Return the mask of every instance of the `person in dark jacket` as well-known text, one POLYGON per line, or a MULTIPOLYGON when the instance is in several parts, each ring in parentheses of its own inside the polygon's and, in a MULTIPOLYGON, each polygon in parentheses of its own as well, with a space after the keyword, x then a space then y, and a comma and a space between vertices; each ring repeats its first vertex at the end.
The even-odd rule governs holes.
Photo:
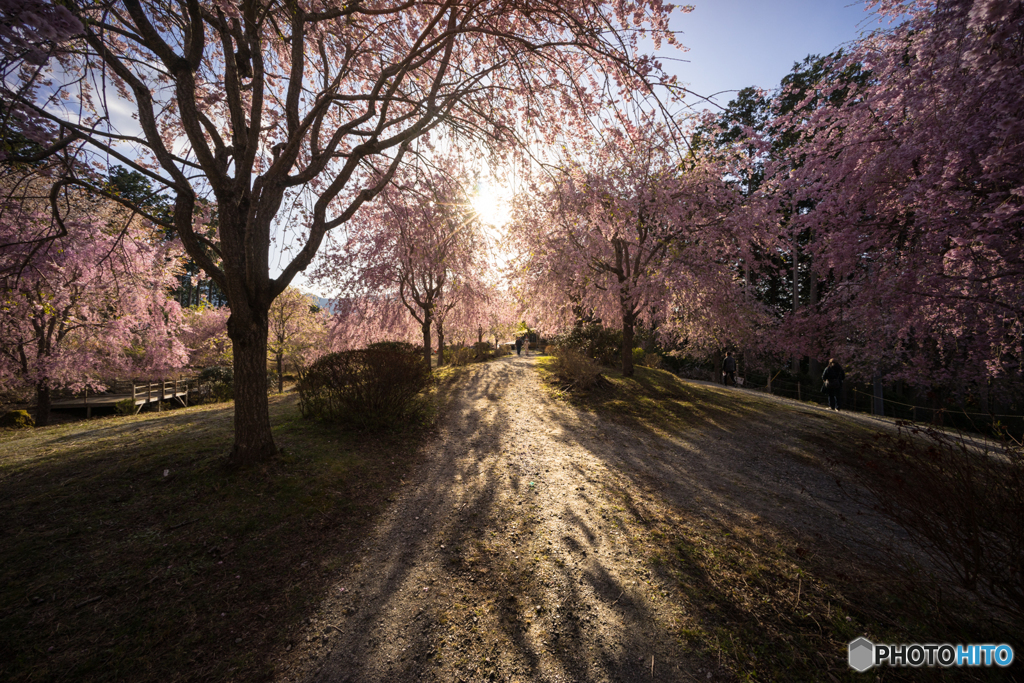
POLYGON ((723 364, 723 382, 727 387, 730 383, 734 386, 736 386, 735 374, 737 369, 736 362, 732 355, 732 351, 729 351, 723 364))
POLYGON ((829 409, 837 411, 841 410, 841 394, 843 382, 845 378, 845 372, 839 363, 833 357, 829 362, 823 373, 822 377, 824 384, 823 389, 828 396, 829 400, 829 409))
POLYGON ((520 336, 516 338, 515 342, 515 346, 517 355, 521 355, 521 352, 523 344, 523 337, 520 336))

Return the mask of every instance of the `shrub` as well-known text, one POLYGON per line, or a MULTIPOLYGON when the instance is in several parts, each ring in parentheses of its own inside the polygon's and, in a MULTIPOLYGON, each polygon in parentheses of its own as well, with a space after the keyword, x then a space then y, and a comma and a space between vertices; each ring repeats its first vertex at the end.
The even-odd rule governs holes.
POLYGON ((544 354, 548 356, 552 356, 556 355, 557 347, 553 345, 547 345, 544 350, 544 354))
POLYGON ((116 411, 119 415, 126 416, 134 415, 136 410, 135 401, 131 398, 126 398, 116 402, 114 405, 116 411))
POLYGON ((642 365, 646 354, 644 350, 640 348, 632 348, 632 361, 634 365, 642 365))
MULTIPOLYGON (((223 402, 233 400, 233 368, 229 366, 211 366, 200 371, 197 378, 200 385, 194 397, 190 397, 190 400, 196 403, 211 402, 223 402)), ((271 384, 268 380, 268 392, 271 384)))
POLYGON ((366 348, 368 350, 378 350, 417 355, 422 359, 423 347, 415 345, 411 343, 403 341, 382 341, 369 344, 366 348))
POLYGON ((0 419, 0 428, 9 429, 17 429, 30 428, 35 426, 34 418, 25 410, 14 410, 6 413, 0 419))
POLYGON ((484 361, 505 355, 505 351, 500 349, 494 349, 489 342, 477 342, 471 347, 463 347, 455 346, 449 347, 444 350, 444 361, 446 365, 461 366, 465 366, 472 362, 484 361))
POLYGON ((210 389, 214 400, 218 403, 222 403, 225 401, 231 401, 235 400, 235 385, 224 382, 218 382, 215 384, 211 385, 210 389))
POLYGON ((476 359, 480 361, 490 360, 505 355, 505 350, 500 347, 494 347, 488 342, 477 342, 473 347, 476 354, 476 359))
POLYGON ((601 377, 601 369, 598 363, 586 356, 578 350, 573 348, 557 347, 554 354, 555 358, 554 369, 556 376, 572 389, 579 390, 586 390, 594 386, 601 377))
POLYGON ((646 353, 643 358, 642 363, 643 366, 655 369, 661 368, 663 359, 660 354, 651 352, 653 353, 646 353))
POLYGON ((876 497, 878 509, 916 538, 948 576, 1019 623, 1024 621, 1024 454, 1019 444, 1010 443, 995 453, 932 428, 924 429, 903 424, 898 434, 880 437, 879 460, 866 462, 868 471, 861 481, 876 497))
POLYGON ((233 368, 230 366, 213 366, 202 369, 198 376, 198 380, 202 383, 221 383, 233 385, 233 368))
POLYGON ((568 333, 557 337, 553 339, 554 344, 559 347, 575 349, 587 357, 595 359, 603 365, 614 366, 621 360, 620 353, 622 346, 622 334, 620 330, 606 328, 596 323, 578 326, 568 333))
POLYGON ((379 347, 334 353, 323 356, 310 366, 298 383, 300 410, 305 417, 321 419, 363 429, 379 429, 395 426, 415 417, 422 405, 417 396, 429 384, 430 374, 423 366, 419 348, 410 345, 414 352, 379 347))
POLYGON ((448 360, 448 364, 461 367, 479 359, 476 350, 470 347, 455 347, 446 349, 445 354, 448 360))

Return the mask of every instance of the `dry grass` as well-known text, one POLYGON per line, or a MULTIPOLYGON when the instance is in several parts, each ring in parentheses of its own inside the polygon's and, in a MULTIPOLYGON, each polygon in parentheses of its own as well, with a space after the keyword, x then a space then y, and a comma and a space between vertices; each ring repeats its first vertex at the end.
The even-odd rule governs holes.
POLYGON ((230 474, 220 464, 231 443, 232 404, 202 406, 156 414, 98 419, 30 431, 0 433, 0 679, 7 681, 162 681, 265 680, 273 674, 270 654, 288 648, 291 635, 325 594, 338 568, 346 564, 360 537, 414 463, 416 434, 362 438, 301 420, 293 394, 270 399, 275 437, 284 454, 266 467, 230 474))
MULTIPOLYGON (((642 578, 652 585, 666 586, 665 598, 676 606, 679 639, 711 666, 743 681, 856 681, 864 678, 845 665, 846 644, 865 634, 876 642, 933 642, 929 638, 939 633, 942 642, 1010 642, 1019 652, 1020 640, 1013 630, 999 624, 971 597, 914 564, 880 566, 831 555, 819 548, 805 546, 757 515, 696 516, 668 505, 642 507, 624 484, 618 492, 609 480, 604 485, 620 499, 616 510, 636 512, 622 518, 636 556, 645 558, 650 571, 642 578)), ((758 395, 684 383, 667 372, 638 367, 633 378, 605 369, 606 384, 587 393, 562 394, 549 362, 538 366, 559 396, 604 418, 656 435, 683 435, 715 423, 728 433, 773 412, 776 417, 792 409, 784 406, 766 406, 758 395)), ((810 467, 856 478, 876 435, 857 423, 831 425, 828 435, 809 430, 796 417, 796 408, 790 418, 793 457, 810 467)), ((943 680, 1015 680, 1003 669, 972 669, 942 671, 943 680)), ((885 680, 936 680, 936 670, 907 668, 876 671, 885 680)))
POLYGON ((554 349, 553 360, 548 367, 561 382, 566 389, 579 392, 589 390, 599 384, 603 368, 594 360, 575 349, 567 347, 548 347, 554 349))

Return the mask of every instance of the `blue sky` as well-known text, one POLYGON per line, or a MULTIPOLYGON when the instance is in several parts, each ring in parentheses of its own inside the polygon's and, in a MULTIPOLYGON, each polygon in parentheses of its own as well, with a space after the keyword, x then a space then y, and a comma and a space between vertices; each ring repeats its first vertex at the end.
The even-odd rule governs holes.
MULTIPOLYGON (((865 11, 863 2, 847 0, 690 0, 696 9, 688 14, 676 13, 672 28, 683 32, 678 36, 689 52, 662 50, 662 55, 689 60, 685 63, 666 61, 664 66, 695 92, 708 96, 720 91, 740 89, 754 85, 773 90, 796 63, 809 54, 826 54, 845 43, 857 38, 861 31, 876 27, 878 22, 865 11)), ((735 94, 727 92, 717 96, 716 101, 724 107, 735 94)), ((678 4, 685 4, 685 0, 677 0, 678 4)))

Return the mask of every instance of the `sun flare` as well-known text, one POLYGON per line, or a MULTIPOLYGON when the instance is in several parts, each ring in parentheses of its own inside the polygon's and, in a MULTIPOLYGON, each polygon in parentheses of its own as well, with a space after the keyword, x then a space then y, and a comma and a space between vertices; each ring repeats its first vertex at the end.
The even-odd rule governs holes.
POLYGON ((511 192, 506 188, 489 179, 481 179, 477 184, 472 201, 472 205, 474 210, 483 222, 497 228, 503 227, 509 220, 509 212, 511 192))

